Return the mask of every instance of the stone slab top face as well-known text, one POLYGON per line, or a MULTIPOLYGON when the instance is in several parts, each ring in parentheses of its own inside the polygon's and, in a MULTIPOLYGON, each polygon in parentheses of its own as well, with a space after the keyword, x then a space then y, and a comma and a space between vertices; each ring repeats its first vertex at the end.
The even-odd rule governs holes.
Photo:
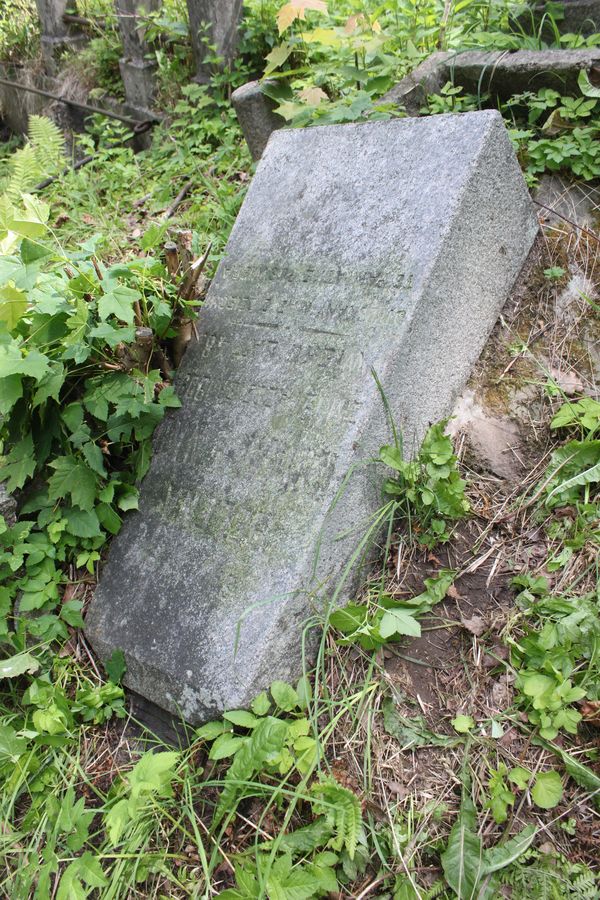
MULTIPOLYGON (((303 641, 305 621, 333 594, 341 572, 382 500, 383 466, 364 466, 391 437, 372 369, 376 371, 409 450, 421 439, 428 424, 448 414, 484 343, 537 233, 537 220, 501 118, 495 111, 277 132, 272 135, 251 184, 199 320, 200 340, 188 350, 175 382, 183 407, 167 418, 156 433, 153 464, 142 486, 139 511, 130 515, 114 542, 86 623, 87 636, 103 658, 122 648, 128 665, 125 684, 144 697, 193 723, 246 704, 275 678, 292 680, 301 675, 303 648, 310 659, 312 640, 303 641)), ((355 571, 345 587, 353 591, 365 571, 355 571)))

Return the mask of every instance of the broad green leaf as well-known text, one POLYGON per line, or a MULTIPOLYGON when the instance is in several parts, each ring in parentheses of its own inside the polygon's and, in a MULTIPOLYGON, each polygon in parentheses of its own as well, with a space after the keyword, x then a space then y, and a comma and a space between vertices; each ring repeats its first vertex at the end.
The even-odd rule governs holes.
POLYGON ((104 666, 108 677, 111 682, 118 685, 126 671, 127 667, 123 651, 119 649, 115 649, 109 658, 105 661, 104 666))
POLYGON ((121 799, 106 813, 104 823, 110 842, 113 846, 118 843, 130 819, 127 799, 121 799))
POLYGON ((484 860, 485 874, 488 875, 500 870, 510 865, 524 853, 529 847, 535 838, 537 831, 534 825, 528 825, 520 832, 505 843, 484 851, 484 860))
POLYGON ((276 680, 271 684, 270 689, 271 694, 277 706, 284 711, 289 712, 295 709, 298 705, 298 696, 294 688, 285 682, 276 680))
POLYGON ((264 75, 267 76, 282 65, 287 60, 293 49, 293 45, 289 43, 285 42, 277 46, 266 56, 266 62, 267 64, 264 71, 264 75))
POLYGON ((98 314, 102 320, 106 320, 110 315, 114 315, 119 321, 123 321, 130 325, 134 323, 134 302, 141 300, 141 293, 125 286, 118 286, 101 296, 98 302, 98 314))
POLYGON ((96 495, 98 479, 96 474, 91 470, 87 464, 73 456, 60 456, 49 464, 55 471, 48 481, 48 495, 51 500, 55 500, 70 496, 74 505, 85 511, 92 511, 96 495))
POLYGON ((89 309, 86 301, 81 298, 77 298, 75 302, 75 308, 73 313, 67 320, 66 325, 70 333, 63 341, 64 345, 68 347, 74 347, 83 342, 87 329, 89 317, 89 309))
POLYGON ((14 282, 9 282, 9 284, 0 288, 0 320, 6 323, 9 331, 13 330, 21 319, 27 310, 28 306, 27 296, 25 292, 15 287, 14 282))
POLYGON ((471 716, 465 715, 457 715, 451 722, 452 726, 457 732, 462 734, 470 732, 476 725, 475 720, 471 716))
POLYGON ((14 678, 26 673, 33 674, 39 669, 39 662, 30 652, 24 652, 15 655, 5 660, 0 660, 0 678, 14 678))
POLYGON ((212 741, 214 740, 226 732, 231 734, 230 727, 220 720, 206 723, 196 730, 196 737, 201 740, 212 741))
POLYGON ((8 725, 0 725, 0 765, 6 762, 16 763, 21 756, 27 751, 28 745, 27 739, 22 737, 18 737, 16 731, 8 725))
POLYGON ((591 98, 600 99, 600 86, 596 86, 591 83, 587 70, 583 68, 579 70, 578 81, 578 85, 583 95, 591 98))
POLYGON ((35 452, 31 432, 13 446, 10 452, 4 459, 0 471, 0 481, 6 481, 9 492, 22 488, 28 479, 34 475, 36 466, 35 452))
POLYGON ((52 362, 50 370, 38 384, 38 386, 33 396, 32 407, 35 408, 50 399, 58 401, 59 397, 60 391, 65 381, 65 369, 62 363, 58 362, 52 362))
POLYGON ((91 441, 82 444, 81 451, 86 461, 91 469, 103 478, 106 477, 106 470, 104 464, 104 455, 98 445, 91 441))
POLYGON ((552 809, 559 803, 562 798, 563 790, 561 777, 557 771, 551 771, 547 772, 540 772, 536 777, 535 782, 531 790, 531 796, 536 805, 543 809, 552 809))
POLYGON ((472 900, 479 896, 477 889, 484 871, 483 860, 483 852, 481 840, 476 831, 476 818, 474 806, 470 798, 464 798, 458 817, 450 833, 446 849, 441 856, 441 861, 446 881, 460 900, 472 900))
POLYGON ((232 710, 223 714, 224 719, 240 727, 251 729, 255 727, 258 721, 258 719, 251 713, 245 710, 232 710))
POLYGON ((293 0, 282 5, 278 12, 277 17, 278 28, 280 34, 284 31, 297 19, 305 20, 305 10, 313 10, 325 13, 327 12, 327 3, 323 0, 293 0))
POLYGON ((107 530, 110 534, 117 535, 122 526, 122 519, 110 504, 102 502, 95 506, 94 512, 101 526, 107 530))
POLYGON ((251 709, 255 715, 261 717, 266 715, 270 709, 271 703, 265 690, 255 697, 251 704, 251 709))
POLYGON ((403 471, 405 464, 400 450, 396 445, 388 446, 381 447, 380 452, 380 459, 384 464, 393 469, 400 472, 403 471))
POLYGON ((23 395, 23 376, 18 374, 0 377, 0 415, 6 416, 15 404, 23 395))
POLYGON ((386 611, 379 622, 379 632, 382 638, 387 639, 396 634, 413 636, 417 637, 421 637, 421 627, 419 623, 409 612, 399 609, 395 609, 386 611))
POLYGON ((511 769, 508 774, 508 779, 521 790, 525 790, 529 784, 532 776, 531 772, 523 767, 518 766, 511 769))
POLYGON ((212 746, 209 754, 209 758, 215 760, 223 759, 234 755, 243 745, 247 739, 243 737, 229 733, 225 733, 216 738, 212 746))
POLYGON ((100 536, 101 532, 99 520, 95 510, 86 510, 68 507, 62 510, 62 514, 67 523, 67 531, 74 536, 84 538, 91 538, 100 536))
POLYGON ((15 341, 10 344, 0 347, 0 379, 16 374, 27 376, 39 381, 44 377, 49 370, 49 360, 45 355, 34 349, 22 354, 21 349, 15 341))

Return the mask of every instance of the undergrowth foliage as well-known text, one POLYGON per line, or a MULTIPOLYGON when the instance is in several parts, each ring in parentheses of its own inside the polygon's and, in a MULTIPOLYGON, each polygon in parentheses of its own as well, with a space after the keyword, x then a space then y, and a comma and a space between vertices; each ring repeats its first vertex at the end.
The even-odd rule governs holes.
MULTIPOLYGON (((387 89, 436 49, 599 46, 600 37, 559 34, 560 11, 553 9, 537 32, 523 26, 508 2, 390 2, 246 0, 239 56, 229 71, 218 70, 214 48, 206 47, 216 72, 210 87, 188 83, 192 66, 184 3, 168 0, 145 21, 169 122, 156 128, 152 147, 134 155, 128 129, 96 119, 79 141, 79 152, 95 155, 91 165, 69 172, 38 195, 36 185, 65 167, 64 138, 48 119, 32 116, 27 143, 0 159, 0 479, 18 499, 18 520, 0 522, 0 743, 1 893, 18 899, 216 896, 237 900, 372 896, 395 900, 555 897, 597 897, 597 873, 558 849, 557 830, 571 837, 581 826, 565 805, 600 797, 597 755, 582 737, 597 726, 600 706, 600 621, 597 571, 600 404, 592 396, 559 402, 551 423, 554 446, 528 502, 551 547, 543 575, 516 570, 514 606, 491 653, 514 688, 510 704, 485 722, 470 708, 434 727, 424 705, 405 716, 383 659, 432 628, 463 627, 465 623, 430 624, 440 602, 456 593, 462 572, 443 563, 456 526, 472 512, 445 422, 432 426, 415 458, 406 458, 398 435, 376 463, 386 475, 378 523, 388 523, 388 544, 428 559, 430 575, 415 590, 387 591, 383 578, 369 582, 361 596, 325 617, 317 670, 294 686, 276 680, 245 709, 186 732, 190 745, 177 750, 145 735, 134 749, 119 740, 127 708, 121 681, 127 666, 118 650, 106 666, 106 680, 90 665, 76 632, 106 544, 137 501, 138 484, 149 466, 151 433, 169 408, 177 406, 166 358, 182 315, 193 316, 166 271, 160 252, 171 202, 188 179, 193 183, 178 220, 194 226, 194 253, 212 244, 208 265, 216 264, 245 190, 250 162, 228 100, 231 89, 252 76, 271 78, 264 86, 291 127, 403 115, 380 99, 387 89), (447 750, 456 794, 419 803, 397 783, 395 798, 380 808, 372 761, 382 739, 393 739, 395 757, 447 750), (513 729, 544 754, 541 767, 499 748, 513 729), (589 560, 583 576, 558 590, 553 579, 581 557, 589 560), (466 774, 475 759, 485 760, 473 780, 466 774), (336 756, 353 757, 361 779, 336 756)), ((561 171, 586 180, 600 175, 597 141, 600 91, 582 74, 576 97, 543 88, 513 97, 501 107, 525 174, 532 185, 544 171, 561 171)), ((119 40, 112 6, 103 0, 86 0, 80 11, 109 17, 78 66, 94 69, 96 93, 118 90, 119 40)), ((0 51, 15 59, 34 49, 31 3, 12 0, 0 13, 0 51)), ((491 101, 448 84, 427 102, 422 115, 477 109, 491 101)), ((553 266, 546 278, 560 280, 566 270, 553 266)))

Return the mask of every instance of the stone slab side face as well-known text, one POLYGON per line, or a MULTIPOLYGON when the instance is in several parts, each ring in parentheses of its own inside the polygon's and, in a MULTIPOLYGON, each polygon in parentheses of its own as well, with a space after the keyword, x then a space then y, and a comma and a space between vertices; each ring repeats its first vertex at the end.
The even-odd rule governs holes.
POLYGON ((479 51, 465 51, 446 61, 450 79, 470 93, 488 92, 503 99, 525 91, 536 91, 543 87, 548 87, 570 94, 580 95, 577 80, 581 69, 589 72, 600 65, 600 50, 595 48, 580 50, 549 50, 537 51, 521 50, 511 53, 479 51))
MULTIPOLYGON (((184 406, 162 424, 156 436, 154 460, 142 487, 139 512, 131 514, 113 545, 86 623, 87 635, 102 658, 118 647, 126 653, 128 686, 157 705, 194 723, 246 704, 275 678, 293 680, 302 672, 303 626, 316 607, 331 594, 372 513, 381 505, 382 468, 358 465, 343 492, 339 491, 352 466, 374 457, 390 436, 372 369, 376 371, 409 448, 416 446, 428 425, 450 412, 529 250, 538 227, 532 206, 499 113, 478 113, 274 132, 259 164, 199 320, 200 340, 186 354, 175 384, 184 406)), ((356 571, 346 587, 353 591, 364 572, 356 571)))
POLYGON ((273 111, 277 105, 272 99, 262 92, 261 82, 253 81, 240 86, 232 93, 231 100, 248 146, 254 160, 260 159, 271 134, 285 125, 285 120, 273 111))

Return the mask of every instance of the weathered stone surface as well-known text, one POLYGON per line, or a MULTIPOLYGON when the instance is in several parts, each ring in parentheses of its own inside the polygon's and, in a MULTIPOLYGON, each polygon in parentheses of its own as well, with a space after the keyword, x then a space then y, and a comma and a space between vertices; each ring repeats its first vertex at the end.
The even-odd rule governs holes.
POLYGON ((16 512, 17 506, 15 498, 10 494, 9 494, 5 485, 0 483, 0 516, 4 518, 5 522, 8 526, 14 525, 16 521, 16 512))
POLYGON ((426 105, 428 95, 439 93, 448 79, 448 61, 454 58, 455 54, 450 52, 438 51, 430 56, 384 95, 381 102, 388 103, 393 103, 404 109, 410 115, 418 115, 422 107, 426 105))
MULTIPOLYGON (((274 678, 293 679, 302 669, 302 625, 325 596, 330 596, 369 517, 380 506, 382 473, 380 466, 356 466, 343 491, 339 491, 353 464, 373 458, 390 436, 372 369, 377 373, 410 450, 429 424, 450 411, 534 239, 538 223, 499 113, 481 113, 274 132, 260 162, 199 320, 200 339, 185 356, 175 384, 184 405, 158 429, 152 467, 142 486, 140 511, 131 515, 114 543, 85 627, 92 644, 103 657, 120 647, 128 660, 127 684, 136 692, 195 723, 248 701, 274 678)), ((362 575, 359 569, 347 583, 350 591, 362 575)))
POLYGON ((554 38, 554 21, 557 25, 561 34, 572 33, 588 36, 600 31, 600 0, 563 0, 559 13, 552 2, 535 3, 518 17, 518 22, 527 32, 538 35, 541 23, 543 25, 542 32, 543 37, 554 38))
POLYGON ((536 91, 543 87, 551 87, 565 94, 573 93, 580 95, 577 80, 581 69, 590 72, 600 65, 600 50, 595 48, 579 50, 546 50, 540 51, 520 50, 512 53, 480 51, 467 51, 445 61, 450 79, 470 93, 487 93, 503 98, 526 91, 536 91))
POLYGON ((232 93, 231 100, 252 156, 254 160, 258 160, 261 156, 272 132, 282 127, 285 123, 283 118, 275 113, 274 109, 277 104, 262 91, 261 83, 257 81, 252 81, 241 86, 232 93))
POLYGON ((470 93, 477 94, 489 93, 494 98, 506 99, 524 91, 536 91, 544 87, 550 87, 566 93, 580 94, 577 80, 582 69, 589 73, 595 84, 600 67, 600 50, 595 47, 575 50, 525 50, 508 53, 501 51, 436 52, 392 88, 382 98, 382 102, 393 103, 406 110, 409 115, 418 115, 420 110, 426 103, 427 95, 438 93, 448 80, 470 93))
POLYGON ((205 38, 216 48, 217 55, 223 59, 225 65, 230 64, 233 59, 238 42, 239 22, 242 11, 242 0, 187 0, 188 14, 192 44, 196 61, 197 80, 204 83, 210 79, 211 67, 205 60, 207 53, 205 38))

